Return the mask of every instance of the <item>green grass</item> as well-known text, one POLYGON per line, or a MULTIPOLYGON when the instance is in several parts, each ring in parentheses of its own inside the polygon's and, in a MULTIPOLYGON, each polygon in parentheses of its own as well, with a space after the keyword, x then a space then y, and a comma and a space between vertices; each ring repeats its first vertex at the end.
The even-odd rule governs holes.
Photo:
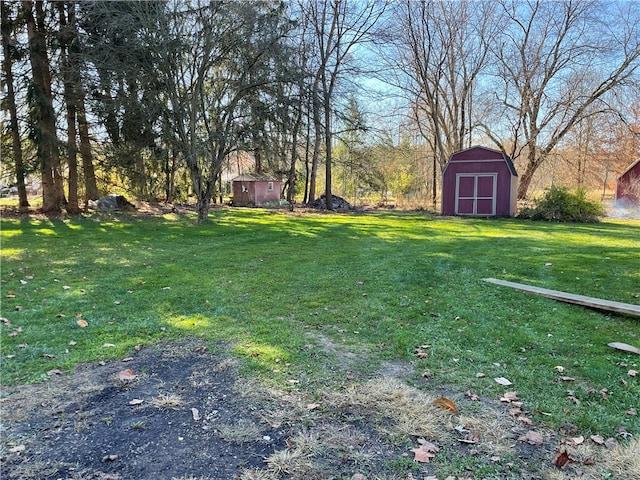
POLYGON ((399 359, 416 363, 414 384, 426 389, 439 385, 496 398, 506 390, 518 390, 527 410, 549 413, 529 415, 554 427, 569 421, 580 426, 582 433, 613 434, 617 425, 640 434, 639 417, 624 413, 632 407, 640 410, 639 378, 627 375, 630 369, 638 370, 639 357, 609 348, 606 343, 617 341, 640 345, 640 319, 565 304, 482 282, 486 276, 629 303, 640 303, 640 222, 608 220, 596 225, 556 224, 512 220, 448 219, 415 213, 335 214, 288 215, 261 210, 215 210, 208 225, 195 225, 191 216, 139 219, 123 216, 43 220, 2 220, 2 314, 12 325, 1 325, 3 384, 47 380, 50 369, 71 370, 77 363, 103 361, 133 354, 135 345, 177 341, 185 336, 198 336, 215 342, 232 342, 247 371, 284 387, 297 379, 296 388, 313 390, 347 381, 346 370, 360 378, 373 372, 384 359, 399 359), (322 338, 358 354, 359 361, 347 366, 340 354, 323 348, 322 338), (414 348, 429 343, 428 359, 416 359, 414 348), (505 389, 492 380, 501 375, 515 384, 505 389), (573 390, 580 403, 569 401, 566 390, 573 390), (433 375, 427 382, 419 375, 428 369, 433 375), (79 317, 89 322, 85 329, 76 324, 79 317), (559 380, 560 375, 575 378, 571 383, 559 380))

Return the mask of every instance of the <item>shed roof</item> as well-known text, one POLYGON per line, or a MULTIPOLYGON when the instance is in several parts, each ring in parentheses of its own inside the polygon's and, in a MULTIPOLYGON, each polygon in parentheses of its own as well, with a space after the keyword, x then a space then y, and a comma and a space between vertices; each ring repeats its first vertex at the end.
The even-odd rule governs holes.
POLYGON ((624 171, 618 178, 619 179, 626 175, 626 174, 632 170, 636 167, 636 165, 640 164, 640 159, 638 159, 626 168, 624 171))
MULTIPOLYGON (((491 155, 495 154, 498 157, 499 157, 505 161, 510 172, 514 176, 518 176, 517 172, 513 163, 510 157, 503 152, 499 150, 477 145, 476 145, 469 148, 455 152, 451 156, 449 161, 455 161, 454 158, 464 157, 466 153, 481 150, 491 155)), ((478 161, 485 161, 490 159, 488 158, 484 158, 482 159, 478 159, 478 161)), ((497 158, 494 160, 499 160, 497 158)))
POLYGON ((280 181, 275 178, 265 174, 251 173, 244 173, 232 179, 232 181, 280 181))

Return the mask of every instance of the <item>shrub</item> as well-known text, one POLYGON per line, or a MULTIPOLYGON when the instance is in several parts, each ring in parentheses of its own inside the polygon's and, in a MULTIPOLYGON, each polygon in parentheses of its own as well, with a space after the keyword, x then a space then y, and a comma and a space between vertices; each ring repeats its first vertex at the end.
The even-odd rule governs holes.
POLYGON ((572 192, 568 188, 552 186, 547 190, 542 198, 534 200, 534 206, 524 209, 518 214, 518 218, 549 221, 563 222, 596 223, 605 213, 601 204, 597 202, 589 200, 586 196, 586 190, 583 188, 579 188, 572 192))

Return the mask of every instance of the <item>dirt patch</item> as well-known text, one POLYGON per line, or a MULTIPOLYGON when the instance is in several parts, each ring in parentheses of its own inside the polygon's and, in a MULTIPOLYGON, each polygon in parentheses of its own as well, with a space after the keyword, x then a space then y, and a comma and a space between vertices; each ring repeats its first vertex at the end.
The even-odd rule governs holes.
MULTIPOLYGON (((2 410, 0 459, 0 477, 4 479, 81 480, 170 479, 189 480, 224 479, 255 480, 352 478, 357 472, 369 479, 379 479, 470 478, 529 479, 546 478, 601 478, 596 468, 592 477, 583 463, 576 468, 548 473, 558 440, 553 432, 544 432, 545 445, 535 446, 516 440, 528 430, 507 415, 499 401, 471 400, 463 394, 449 394, 461 411, 455 414, 434 405, 434 399, 443 392, 418 390, 390 375, 408 370, 407 365, 386 364, 368 379, 359 379, 337 391, 321 390, 313 392, 269 389, 238 374, 238 360, 230 355, 228 346, 219 345, 209 350, 204 343, 190 342, 143 349, 130 358, 103 364, 80 366, 74 374, 53 376, 48 383, 3 388, 0 406, 2 410), (418 447, 423 438, 439 446, 439 451, 431 463, 414 463, 411 449, 418 447)), ((632 478, 637 469, 622 449, 617 461, 622 475, 607 478, 632 478)), ((631 444, 631 456, 640 444, 631 444)), ((595 458, 590 452, 583 457, 595 458)))

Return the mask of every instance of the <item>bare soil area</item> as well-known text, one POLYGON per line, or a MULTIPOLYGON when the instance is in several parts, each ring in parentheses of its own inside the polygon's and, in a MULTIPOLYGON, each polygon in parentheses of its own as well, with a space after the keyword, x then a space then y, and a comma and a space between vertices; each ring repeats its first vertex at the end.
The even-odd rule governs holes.
POLYGON ((71 375, 54 374, 45 384, 4 387, 1 398, 2 420, 0 427, 2 436, 0 478, 7 479, 121 480, 128 479, 341 479, 435 479, 434 463, 414 462, 414 450, 427 440, 437 446, 440 465, 444 461, 461 470, 453 479, 480 478, 529 479, 545 478, 557 444, 547 431, 542 447, 516 440, 527 431, 506 415, 501 405, 450 395, 468 413, 454 413, 434 406, 434 399, 390 376, 404 370, 393 364, 387 365, 373 378, 355 382, 339 392, 274 391, 239 376, 236 361, 222 344, 212 351, 203 344, 191 342, 142 349, 131 357, 109 363, 81 366, 71 375))

